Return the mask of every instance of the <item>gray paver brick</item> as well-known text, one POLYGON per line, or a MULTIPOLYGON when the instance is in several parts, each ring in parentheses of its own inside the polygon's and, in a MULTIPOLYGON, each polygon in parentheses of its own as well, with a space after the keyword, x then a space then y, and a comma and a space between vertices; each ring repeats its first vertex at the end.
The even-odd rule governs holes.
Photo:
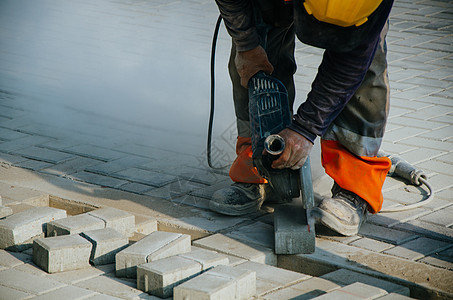
POLYGON ((82 171, 67 175, 68 178, 93 184, 97 185, 102 186, 117 188, 123 185, 128 183, 128 181, 110 177, 82 171))
POLYGON ((101 265, 110 264, 115 262, 115 257, 116 253, 127 247, 129 242, 127 237, 112 228, 105 228, 96 230, 87 231, 81 232, 81 236, 89 241, 93 245, 90 258, 90 263, 94 265, 101 265))
POLYGON ((0 144, 0 151, 5 152, 10 152, 16 150, 27 148, 31 146, 35 146, 49 141, 50 139, 45 137, 39 136, 26 136, 26 137, 6 142, 0 144))
POLYGON ((110 175, 122 179, 149 185, 156 187, 160 187, 170 183, 177 180, 176 176, 160 173, 136 168, 130 168, 112 174, 110 175))
POLYGON ((239 227, 235 230, 231 232, 226 234, 227 236, 244 241, 251 242, 255 244, 263 246, 269 248, 274 248, 274 230, 273 226, 259 221, 248 225, 239 227))
POLYGON ((13 210, 9 207, 5 206, 1 206, 0 204, 0 218, 3 218, 9 216, 13 214, 13 210))
POLYGON ((414 239, 419 236, 416 234, 385 227, 380 226, 368 223, 364 223, 360 228, 359 235, 360 235, 374 239, 380 240, 386 242, 396 245, 398 245, 414 239))
POLYGON ((159 231, 157 231, 152 233, 130 246, 121 251, 116 254, 116 276, 121 277, 136 278, 137 274, 136 269, 137 265, 149 262, 168 257, 173 255, 185 253, 190 251, 190 236, 188 235, 159 231))
POLYGON ((92 159, 83 157, 75 157, 75 158, 53 166, 39 170, 43 173, 54 174, 52 175, 62 176, 72 174, 81 171, 88 166, 98 163, 100 162, 97 160, 92 159))
POLYGON ((102 220, 105 224, 105 228, 112 228, 121 233, 127 236, 131 236, 135 228, 135 216, 125 211, 111 207, 105 207, 88 212, 87 214, 102 220))
POLYGON ((0 250, 0 266, 7 268, 10 268, 24 264, 24 262, 17 258, 9 252, 4 250, 0 250))
POLYGON ((38 295, 63 287, 64 285, 63 283, 47 278, 23 272, 13 269, 9 269, 0 271, 0 286, 4 286, 28 293, 38 295))
POLYGON ((391 293, 376 299, 385 300, 404 300, 415 299, 413 298, 396 293, 391 293))
POLYGON ((42 161, 55 164, 63 162, 70 159, 74 157, 74 156, 70 154, 39 147, 31 146, 33 147, 28 147, 23 149, 17 150, 12 151, 12 153, 20 155, 28 158, 42 161))
POLYGON ((20 300, 24 299, 28 299, 32 297, 33 296, 32 294, 23 292, 16 289, 0 285, 0 298, 5 300, 10 299, 20 300))
POLYGON ((66 235, 62 236, 35 239, 33 245, 33 262, 47 272, 52 273, 60 272, 88 267, 92 246, 90 242, 78 235, 66 235))
POLYGON ((256 276, 257 280, 261 280, 266 282, 271 283, 279 288, 289 286, 294 284, 311 278, 311 276, 296 272, 291 271, 276 267, 250 261, 248 261, 237 265, 236 264, 235 268, 250 270, 256 272, 256 276))
POLYGON ((115 269, 114 263, 110 265, 104 265, 95 267, 90 267, 74 270, 57 273, 49 274, 46 273, 47 277, 66 284, 71 285, 87 280, 95 278, 99 276, 111 273, 112 276, 115 269))
POLYGON ((417 220, 413 220, 408 222, 407 222, 396 225, 395 228, 396 229, 413 232, 415 234, 421 235, 442 240, 442 241, 453 242, 453 228, 445 227, 430 223, 417 220))
POLYGON ((36 207, 12 215, 4 219, 0 220, 0 248, 4 249, 9 248, 27 248, 33 238, 41 236, 44 234, 43 229, 44 225, 48 222, 66 217, 66 211, 59 209, 48 207, 36 207))
POLYGON ((449 227, 453 225, 453 205, 451 205, 440 210, 419 218, 420 221, 427 222, 443 226, 449 227))
POLYGON ((173 256, 137 266, 137 288, 148 293, 162 298, 166 298, 172 296, 174 287, 198 275, 202 272, 202 265, 199 263, 193 260, 178 256, 173 256))
POLYGON ((73 286, 67 286, 44 294, 33 298, 33 299, 40 300, 59 300, 63 299, 68 300, 85 299, 90 296, 96 294, 96 292, 81 288, 73 286))
POLYGON ((191 299, 248 299, 256 294, 256 274, 252 271, 237 269, 225 266, 218 266, 178 286, 174 290, 174 300, 191 299))
POLYGON ((75 286, 76 286, 94 291, 107 295, 124 299, 129 299, 146 298, 147 294, 133 287, 135 284, 122 280, 105 276, 97 276, 97 277, 76 283, 75 286))
POLYGON ((93 216, 89 215, 86 213, 84 214, 76 215, 50 222, 47 225, 47 236, 51 237, 53 236, 57 236, 73 234, 82 233, 80 232, 86 231, 105 228, 105 222, 93 216))
POLYGON ((125 169, 133 167, 139 167, 147 163, 151 162, 151 160, 147 158, 136 156, 129 155, 115 160, 90 166, 86 168, 87 171, 104 175, 109 175, 113 173, 118 172, 125 169))
POLYGON ((0 128, 0 137, 1 135, 2 139, 9 140, 13 140, 21 138, 27 137, 28 135, 21 132, 4 128, 0 128))
POLYGON ((192 245, 204 248, 231 255, 259 263, 263 263, 275 266, 277 265, 277 256, 274 254, 273 249, 268 248, 258 245, 252 245, 241 242, 234 239, 226 236, 218 233, 213 235, 194 241, 192 245))
POLYGON ((409 296, 409 288, 376 278, 356 272, 351 271, 343 269, 338 270, 321 276, 321 278, 326 279, 339 284, 344 285, 348 285, 357 282, 363 283, 372 286, 383 289, 389 293, 393 292, 408 296, 409 296))
POLYGON ((109 161, 111 160, 118 159, 124 156, 124 154, 108 149, 96 146, 90 145, 78 145, 73 147, 65 148, 64 151, 66 152, 99 160, 104 161, 109 161))
POLYGON ((449 243, 443 242, 427 238, 421 237, 419 238, 400 245, 391 249, 384 251, 384 253, 393 255, 401 257, 412 260, 416 260, 422 258, 435 252, 441 251, 452 245, 449 243))
POLYGON ((328 280, 317 277, 315 277, 290 286, 273 292, 262 296, 264 300, 294 299, 298 299, 298 297, 302 299, 308 299, 313 298, 317 296, 334 290, 340 288, 340 285, 328 280))
POLYGON ((394 247, 394 245, 368 238, 362 238, 360 239, 355 241, 351 243, 350 244, 350 245, 366 249, 372 251, 381 252, 390 248, 394 247))
POLYGON ((27 159, 27 160, 19 162, 14 164, 14 166, 19 167, 26 169, 29 169, 34 171, 38 171, 45 168, 51 167, 53 164, 41 161, 31 159, 27 159))
POLYGON ((175 199, 180 197, 195 190, 202 189, 200 188, 206 187, 206 185, 199 183, 183 179, 179 179, 176 181, 159 188, 153 189, 146 193, 147 195, 164 199, 169 200, 175 199))

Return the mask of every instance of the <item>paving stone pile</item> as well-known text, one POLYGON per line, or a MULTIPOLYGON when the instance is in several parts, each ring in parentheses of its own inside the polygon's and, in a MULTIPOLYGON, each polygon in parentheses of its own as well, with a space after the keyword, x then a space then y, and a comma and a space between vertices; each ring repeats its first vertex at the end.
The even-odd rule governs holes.
POLYGON ((0 236, 0 243, 10 251, 0 250, 0 299, 7 299, 54 299, 66 298, 71 299, 117 299, 158 299, 151 297, 182 299, 279 299, 302 295, 307 299, 313 298, 328 299, 347 296, 371 299, 402 299, 409 296, 409 288, 370 277, 366 283, 346 281, 341 284, 337 278, 354 278, 353 271, 341 270, 344 274, 337 276, 331 273, 319 278, 275 267, 276 261, 275 257, 224 235, 214 235, 200 239, 192 244, 190 235, 171 232, 155 231, 139 237, 138 241, 129 243, 129 237, 139 229, 144 232, 143 225, 135 226, 135 216, 119 209, 101 208, 78 215, 66 217, 66 210, 46 207, 34 207, 1 219, 2 228, 9 228, 12 234, 20 229, 25 238, 9 240, 7 235, 0 236), (30 217, 27 223, 18 223, 17 218, 30 217), (95 225, 102 215, 102 226, 95 225))

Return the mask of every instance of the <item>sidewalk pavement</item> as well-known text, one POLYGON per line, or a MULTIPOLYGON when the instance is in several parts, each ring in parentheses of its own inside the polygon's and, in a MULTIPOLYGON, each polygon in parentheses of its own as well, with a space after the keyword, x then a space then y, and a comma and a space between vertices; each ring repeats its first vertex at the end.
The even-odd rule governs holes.
MULTIPOLYGON (((56 199, 97 207, 111 206, 131 212, 138 218, 156 217, 160 230, 192 234, 192 240, 209 237, 233 239, 259 249, 264 256, 273 254, 272 207, 265 207, 261 213, 244 217, 224 217, 208 211, 208 201, 214 191, 230 183, 226 168, 213 170, 207 167, 205 146, 209 99, 209 62, 212 34, 218 12, 214 1, 150 1, 104 0, 95 2, 83 0, 70 1, 42 0, 31 3, 23 0, 4 0, 0 5, 0 191, 4 205, 17 212, 35 205, 45 196, 48 203, 60 203, 56 199)), ((385 152, 398 154, 415 166, 424 170, 435 192, 435 199, 429 204, 409 211, 377 214, 370 217, 356 237, 340 237, 321 228, 317 231, 317 251, 311 255, 279 256, 276 260, 279 267, 317 277, 321 276, 343 286, 368 277, 409 288, 413 297, 453 297, 453 261, 453 2, 433 1, 397 1, 391 14, 387 40, 391 99, 390 116, 382 148, 385 152)), ((222 27, 217 47, 216 72, 216 114, 213 144, 213 162, 219 166, 228 165, 234 158, 235 129, 230 87, 226 66, 229 53, 230 39, 222 27)), ((296 79, 298 105, 309 90, 322 54, 321 50, 298 43, 296 53, 298 68, 296 79)), ((427 190, 388 177, 383 188, 384 208, 413 203, 427 197, 427 190)), ((319 164, 319 144, 312 156, 315 190, 322 195, 329 194, 330 183, 319 164)), ((27 254, 13 254, 27 264, 19 270, 29 274, 44 273, 28 265, 27 254)), ((95 280, 116 280, 114 276, 99 277, 112 272, 92 268, 95 280)), ((3 268, 20 268, 15 265, 2 262, 3 268)), ((123 297, 145 297, 139 293, 123 297)), ((0 278, 0 290, 6 287, 0 278)), ((57 275, 56 282, 65 281, 57 275)))

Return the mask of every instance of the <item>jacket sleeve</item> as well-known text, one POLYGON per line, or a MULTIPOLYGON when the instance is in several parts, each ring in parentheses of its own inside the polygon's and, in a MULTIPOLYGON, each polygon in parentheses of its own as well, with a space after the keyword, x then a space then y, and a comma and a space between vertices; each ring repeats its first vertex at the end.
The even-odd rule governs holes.
POLYGON ((247 51, 256 48, 260 43, 260 39, 255 26, 255 21, 253 5, 251 0, 215 0, 218 6, 228 32, 236 46, 238 51, 247 51))
POLYGON ((351 98, 362 82, 374 56, 379 39, 379 34, 374 39, 370 40, 363 44, 348 52, 337 52, 330 50, 325 51, 314 82, 305 102, 300 105, 294 118, 293 122, 289 127, 313 142, 317 136, 322 136, 330 125, 340 113, 351 98))

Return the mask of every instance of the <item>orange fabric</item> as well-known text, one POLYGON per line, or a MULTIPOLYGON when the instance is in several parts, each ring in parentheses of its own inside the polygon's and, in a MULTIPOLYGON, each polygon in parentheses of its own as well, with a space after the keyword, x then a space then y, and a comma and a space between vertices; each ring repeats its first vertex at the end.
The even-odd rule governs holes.
POLYGON ((325 169, 327 174, 332 177, 339 186, 344 189, 353 192, 369 203, 371 213, 376 213, 381 210, 383 201, 382 188, 387 174, 391 166, 391 162, 389 158, 385 157, 373 157, 357 156, 353 154, 336 141, 321 140, 322 160, 322 164, 325 169))
POLYGON ((253 166, 251 138, 238 137, 236 145, 236 151, 237 157, 233 163, 230 169, 229 174, 230 178, 235 182, 250 183, 267 183, 267 180, 260 176, 257 169, 253 166))

